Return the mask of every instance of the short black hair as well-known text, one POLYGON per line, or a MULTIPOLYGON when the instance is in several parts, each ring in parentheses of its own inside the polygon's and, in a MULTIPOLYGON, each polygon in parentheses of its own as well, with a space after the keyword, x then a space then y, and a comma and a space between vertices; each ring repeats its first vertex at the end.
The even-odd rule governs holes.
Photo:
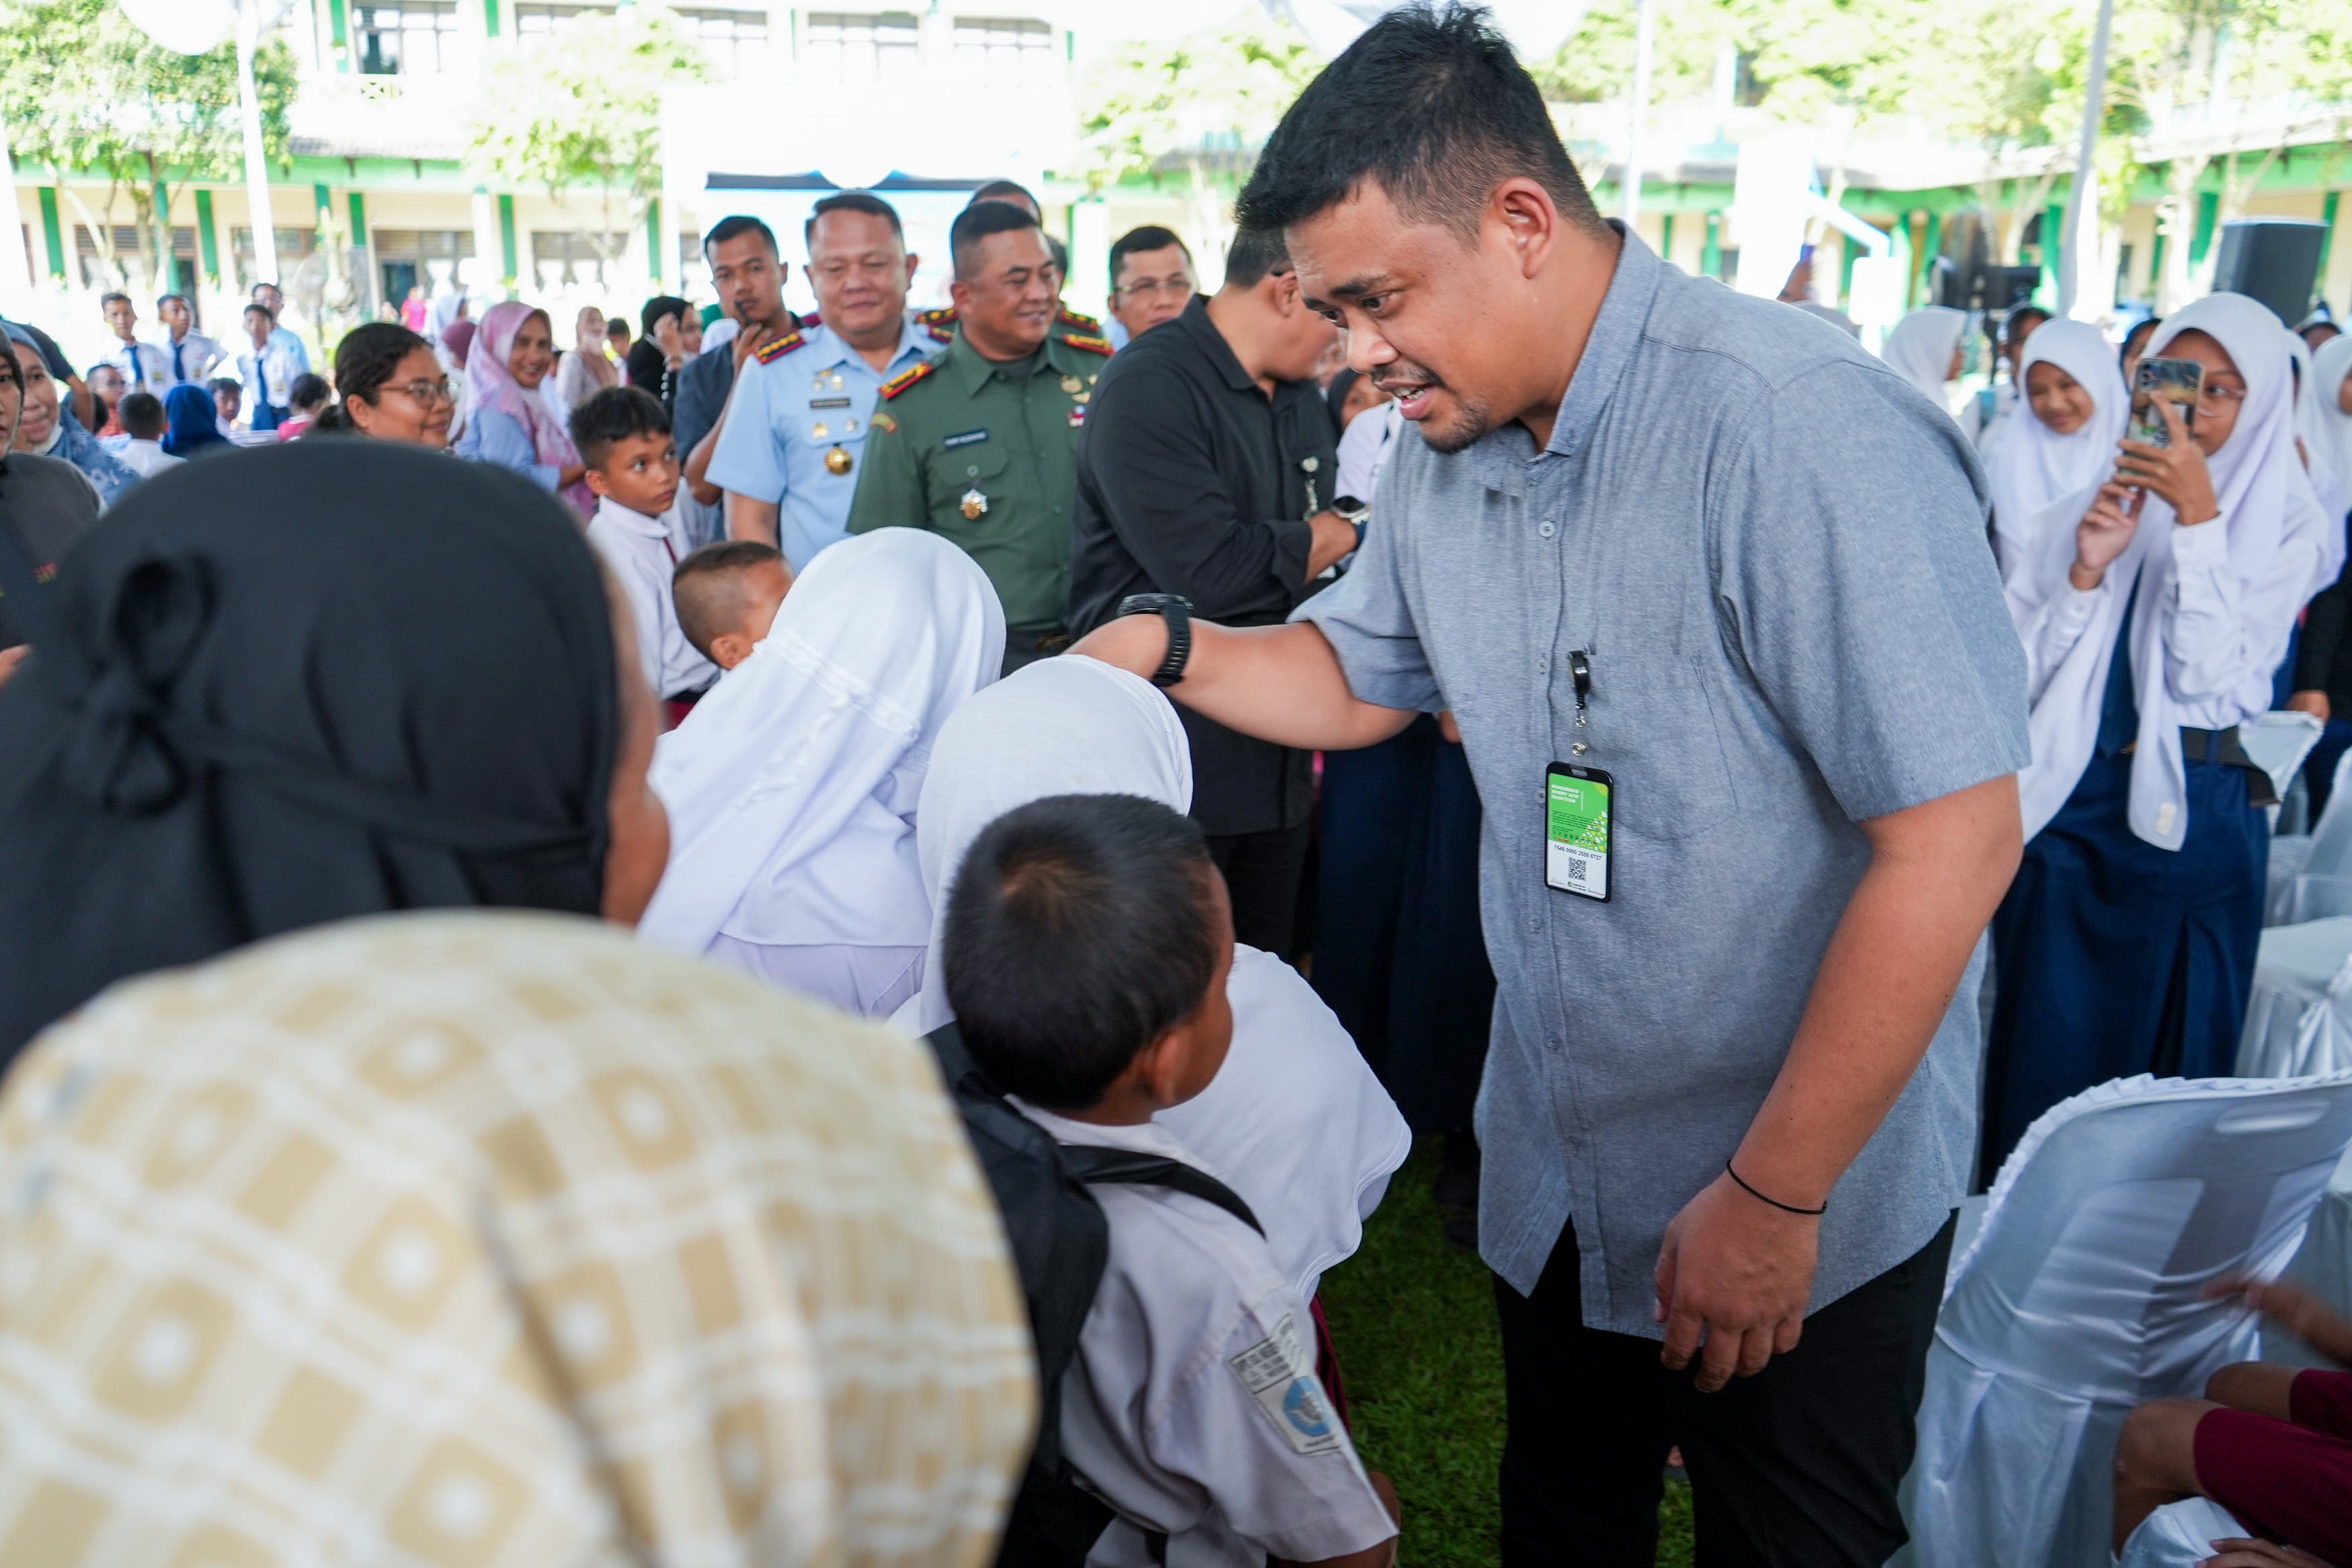
POLYGON ((356 400, 375 405, 399 363, 415 351, 431 349, 424 337, 400 323, 367 322, 352 329, 338 343, 333 368, 335 387, 345 404, 356 400))
POLYGON ((246 316, 259 313, 275 323, 275 313, 266 305, 257 300, 247 303, 243 309, 242 315, 246 316))
POLYGON ((672 596, 680 631, 694 648, 709 659, 715 637, 737 627, 744 612, 745 596, 738 574, 753 566, 784 560, 778 549, 756 541, 729 539, 713 542, 696 548, 677 563, 672 574, 672 596))
POLYGON ((966 207, 988 202, 1002 202, 1017 197, 1042 210, 1042 205, 1032 192, 1016 182, 1007 179, 998 179, 984 184, 974 190, 966 207))
POLYGON ((772 255, 781 253, 772 229, 759 217, 744 215, 734 215, 723 218, 708 231, 703 241, 705 256, 716 245, 750 234, 755 234, 762 239, 772 255))
POLYGON ((333 395, 326 380, 314 373, 304 373, 294 379, 289 389, 289 407, 296 410, 318 409, 324 406, 333 395))
POLYGON ((811 243, 818 219, 828 213, 842 211, 859 213, 884 218, 904 246, 904 230, 900 216, 891 205, 868 192, 859 191, 845 191, 824 197, 815 203, 804 226, 804 246, 811 243))
POLYGON ((166 415, 162 401, 152 394, 142 391, 128 394, 115 410, 117 419, 127 435, 135 439, 158 439, 167 426, 166 415))
POLYGON ((226 391, 237 393, 241 400, 243 390, 242 382, 236 378, 224 376, 212 378, 207 384, 208 390, 216 395, 226 391))
POLYGON ((1214 867, 1198 825, 1159 802, 1129 795, 1063 795, 1035 801, 1001 816, 974 839, 954 878, 943 925, 941 956, 947 996, 972 1058, 999 1088, 1052 1111, 1093 1108, 1143 1048, 1194 1013, 1205 1000, 1221 957, 1213 894, 1214 867))
POLYGON ((1041 230, 1038 221, 1023 209, 1004 202, 988 201, 970 205, 954 219, 950 228, 950 240, 954 275, 959 280, 968 280, 980 244, 990 236, 1024 229, 1041 230))
POLYGON ((249 297, 257 296, 262 289, 267 289, 278 293, 282 299, 283 289, 277 282, 268 280, 260 280, 252 285, 249 290, 249 297))
POLYGON ((1239 289, 1253 288, 1268 275, 1291 271, 1292 266, 1282 229, 1244 227, 1236 231, 1226 257, 1224 286, 1239 289))
POLYGON ((1161 226, 1145 225, 1129 230, 1114 242, 1109 252, 1108 275, 1111 288, 1116 290, 1120 268, 1125 258, 1133 253, 1154 251, 1174 246, 1183 252, 1188 264, 1192 260, 1188 247, 1175 232, 1161 226))
POLYGON ((2127 330, 2118 350, 2119 364, 2130 355, 2136 342, 2144 342, 2161 323, 2162 318, 2152 315, 2127 330))
POLYGON ((1286 228, 1346 200, 1367 181, 1375 181, 1402 214, 1417 221, 1442 223, 1473 244, 1493 190, 1507 178, 1527 177, 1543 185, 1567 222, 1596 234, 1609 232, 1559 136, 1536 84, 1484 8, 1453 0, 1436 5, 1424 1, 1383 15, 1310 83, 1280 121, 1236 204, 1236 221, 1244 228, 1286 228))
POLYGON ((155 308, 160 311, 164 305, 176 300, 184 304, 192 304, 187 295, 177 291, 170 291, 158 296, 155 308))
POLYGON ((102 313, 111 303, 120 300, 127 304, 133 303, 128 294, 119 290, 102 292, 99 301, 102 313))
POLYGON ((673 428, 669 416, 658 398, 642 386, 625 385, 604 388, 591 395, 572 412, 569 422, 570 435, 585 468, 601 470, 616 443, 630 437, 670 435, 673 428))
POLYGON ((626 340, 632 336, 632 328, 625 315, 608 311, 605 335, 608 340, 616 337, 626 340))

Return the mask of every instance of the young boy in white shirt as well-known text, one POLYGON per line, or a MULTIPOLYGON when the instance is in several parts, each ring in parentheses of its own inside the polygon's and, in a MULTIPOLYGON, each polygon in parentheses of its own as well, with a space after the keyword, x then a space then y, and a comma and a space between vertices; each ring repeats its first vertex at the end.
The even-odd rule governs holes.
POLYGON ((633 612, 641 662, 654 690, 667 701, 672 725, 720 672, 689 643, 680 627, 670 589, 679 554, 675 508, 681 475, 668 416, 658 400, 642 388, 620 386, 602 390, 583 402, 571 416, 571 433, 585 468, 584 481, 601 501, 587 528, 587 538, 616 578, 633 612))
POLYGON ((751 540, 720 540, 694 549, 678 563, 672 576, 671 593, 678 624, 690 645, 724 672, 734 669, 766 637, 793 580, 783 557, 774 547, 751 540))
MULTIPOLYGON (((1109 1258, 1060 1393, 1063 1449, 1073 1470, 1118 1515, 1092 1546, 1088 1568, 1260 1568, 1269 1555, 1317 1568, 1389 1568, 1398 1531, 1384 1484, 1365 1472, 1315 1373, 1311 1315, 1255 1228, 1219 1205, 1168 1186, 1095 1184, 1109 1233, 1109 1258)), ((1223 1065, 1234 1029, 1225 986, 1234 956, 1230 900, 1195 823, 1160 804, 1128 795, 1066 795, 1029 803, 997 819, 975 839, 953 880, 941 935, 945 985, 964 1046, 978 1067, 1056 1142, 1161 1156, 1224 1180, 1151 1117, 1202 1093, 1223 1065)))

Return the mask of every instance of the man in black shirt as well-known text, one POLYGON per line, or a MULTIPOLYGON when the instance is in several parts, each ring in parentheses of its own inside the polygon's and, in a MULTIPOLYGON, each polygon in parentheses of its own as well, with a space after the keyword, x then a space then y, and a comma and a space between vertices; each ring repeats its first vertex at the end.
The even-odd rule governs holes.
MULTIPOLYGON (((1117 616, 1122 599, 1142 592, 1182 595, 1199 617, 1230 626, 1277 625, 1357 543, 1357 527, 1332 510, 1337 432, 1312 375, 1334 330, 1303 301, 1279 232, 1243 232, 1229 253, 1223 286, 1213 298, 1193 297, 1181 315, 1135 340, 1108 363, 1093 391, 1079 451, 1071 593, 1071 631, 1080 636, 1117 616)), ((1192 745, 1195 779, 1192 810, 1230 886, 1237 941, 1289 955, 1308 834, 1312 788, 1309 754, 1245 737, 1179 707, 1192 745)))

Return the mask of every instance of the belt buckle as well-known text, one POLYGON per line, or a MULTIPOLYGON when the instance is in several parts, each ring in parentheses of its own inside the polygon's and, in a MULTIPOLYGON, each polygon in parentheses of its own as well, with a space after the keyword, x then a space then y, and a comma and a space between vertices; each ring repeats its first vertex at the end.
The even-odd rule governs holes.
POLYGON ((1043 653, 1058 653, 1071 645, 1072 637, 1067 631, 1040 635, 1036 643, 1036 651, 1043 653))

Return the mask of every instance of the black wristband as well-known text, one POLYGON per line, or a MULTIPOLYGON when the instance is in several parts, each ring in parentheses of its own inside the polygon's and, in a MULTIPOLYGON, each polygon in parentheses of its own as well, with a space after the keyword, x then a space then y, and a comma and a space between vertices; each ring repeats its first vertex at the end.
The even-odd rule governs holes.
POLYGON ((1117 610, 1119 617, 1139 614, 1157 614, 1162 618, 1168 638, 1165 655, 1158 669, 1150 677, 1153 685, 1165 689, 1180 682, 1189 660, 1192 644, 1191 601, 1175 594, 1154 594, 1130 595, 1121 601, 1117 610))
POLYGON ((1762 1194, 1740 1177, 1733 1167, 1732 1160, 1727 1159, 1725 1171, 1740 1188, 1758 1200, 1783 1212, 1802 1216, 1820 1216, 1826 1213, 1826 1204, 1817 1208, 1808 1208, 1787 1205, 1762 1194))

